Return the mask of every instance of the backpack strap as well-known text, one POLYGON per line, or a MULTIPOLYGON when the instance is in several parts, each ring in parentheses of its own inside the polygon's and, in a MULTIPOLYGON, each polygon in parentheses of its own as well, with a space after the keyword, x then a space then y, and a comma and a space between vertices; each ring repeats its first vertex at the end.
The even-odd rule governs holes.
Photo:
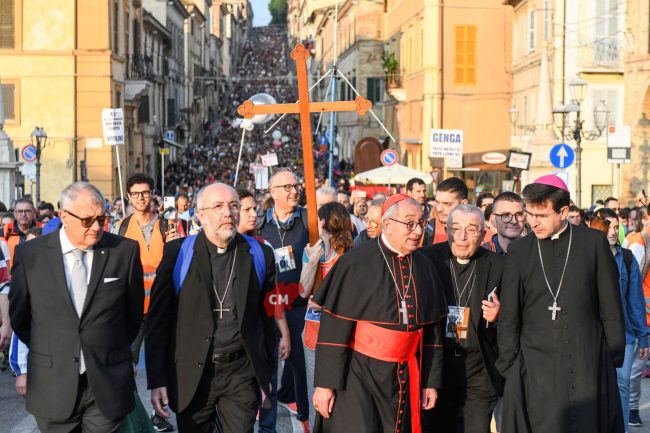
POLYGON ((168 230, 169 226, 168 227, 168 222, 165 218, 161 218, 160 216, 158 217, 159 223, 159 229, 163 239, 164 241, 166 238, 166 234, 168 230))
POLYGON ((628 277, 628 279, 631 274, 631 271, 632 261, 634 257, 632 253, 629 249, 623 248, 620 250, 622 251, 623 261, 624 262, 628 277))
POLYGON ((436 218, 431 218, 425 227, 424 231, 423 240, 423 245, 432 245, 435 237, 435 230, 436 218))
POLYGON ((300 207, 300 216, 304 227, 307 232, 309 233, 308 222, 307 208, 303 207, 300 207))
POLYGON ((118 233, 120 237, 121 236, 124 237, 128 229, 128 226, 133 215, 129 215, 121 220, 119 223, 120 225, 118 233))
POLYGON ((266 274, 266 263, 264 255, 263 250, 259 242, 254 238, 246 235, 242 235, 247 242, 250 246, 250 253, 252 254, 254 267, 257 275, 260 288, 262 290, 264 281, 266 274))
POLYGON ((184 280, 188 272, 194 253, 193 249, 197 236, 197 234, 184 238, 173 270, 172 279, 174 285, 175 293, 177 297, 180 293, 184 280))

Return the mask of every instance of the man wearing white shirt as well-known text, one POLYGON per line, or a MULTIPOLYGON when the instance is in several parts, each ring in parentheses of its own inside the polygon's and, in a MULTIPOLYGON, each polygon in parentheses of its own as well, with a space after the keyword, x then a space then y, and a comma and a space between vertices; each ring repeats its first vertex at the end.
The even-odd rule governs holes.
POLYGON ((134 241, 103 232, 103 225, 108 217, 103 208, 104 199, 100 191, 91 184, 77 181, 64 189, 60 199, 62 229, 16 247, 9 298, 11 322, 15 333, 31 349, 28 356, 29 378, 27 385, 27 410, 34 415, 41 432, 90 431, 100 433, 115 432, 122 420, 133 408, 134 380, 129 346, 137 333, 142 319, 143 303, 143 277, 138 244, 134 241))

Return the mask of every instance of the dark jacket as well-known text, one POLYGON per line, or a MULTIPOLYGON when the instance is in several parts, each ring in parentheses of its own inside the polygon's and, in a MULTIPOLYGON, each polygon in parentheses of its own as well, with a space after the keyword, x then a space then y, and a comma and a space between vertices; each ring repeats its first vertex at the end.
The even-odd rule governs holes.
MULTIPOLYGON (((498 356, 497 337, 497 324, 490 324, 486 329, 486 322, 482 315, 482 301, 487 299, 489 293, 496 287, 497 297, 500 293, 501 281, 505 260, 497 254, 480 247, 476 254, 476 283, 469 302, 471 327, 478 337, 479 344, 485 367, 496 392, 501 395, 503 391, 504 380, 497 371, 495 367, 495 362, 498 356)), ((448 243, 439 243, 421 249, 422 253, 431 259, 439 275, 445 290, 445 295, 448 303, 455 303, 449 263, 452 256, 450 247, 448 243)))
POLYGON ((49 234, 17 246, 12 271, 10 298, 11 323, 17 336, 31 349, 28 356, 29 376, 27 387, 27 410, 36 416, 56 420, 66 420, 72 415, 77 395, 79 372, 79 349, 83 351, 88 382, 93 392, 98 406, 103 415, 110 419, 118 419, 129 413, 133 407, 134 380, 130 345, 137 335, 142 319, 144 293, 142 269, 138 243, 106 232, 93 249, 93 258, 87 294, 81 318, 77 315, 66 280, 59 229, 49 234))
MULTIPOLYGON (((206 235, 201 231, 194 244, 194 256, 178 296, 176 296, 172 280, 173 271, 183 240, 179 239, 166 243, 162 260, 157 270, 151 293, 151 302, 145 328, 145 354, 147 369, 148 389, 167 387, 171 408, 177 413, 183 411, 193 398, 202 375, 211 350, 215 327, 214 318, 215 299, 212 287, 212 273, 206 235)), ((273 346, 275 339, 275 325, 265 310, 264 303, 266 295, 275 286, 275 266, 273 252, 269 247, 262 245, 266 261, 266 275, 264 287, 260 288, 248 242, 240 235, 236 235, 238 252, 232 288, 237 308, 240 333, 245 349, 254 369, 258 383, 266 395, 270 395, 269 387, 271 375, 273 346)))

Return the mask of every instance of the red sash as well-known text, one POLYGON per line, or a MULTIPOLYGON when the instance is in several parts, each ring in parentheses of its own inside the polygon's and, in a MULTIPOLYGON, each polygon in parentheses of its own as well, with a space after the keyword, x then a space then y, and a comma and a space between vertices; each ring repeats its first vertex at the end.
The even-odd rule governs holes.
POLYGON ((420 410, 420 377, 419 364, 416 356, 417 350, 421 349, 422 339, 422 331, 410 332, 390 330, 367 322, 359 321, 356 325, 356 331, 349 346, 354 350, 369 357, 388 362, 408 362, 411 417, 411 433, 421 433, 420 410))

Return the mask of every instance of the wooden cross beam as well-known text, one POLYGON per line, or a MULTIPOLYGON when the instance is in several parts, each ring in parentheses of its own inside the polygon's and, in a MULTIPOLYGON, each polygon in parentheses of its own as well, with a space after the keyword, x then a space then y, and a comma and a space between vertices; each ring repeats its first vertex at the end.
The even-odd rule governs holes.
POLYGON ((291 56, 296 63, 299 101, 298 103, 263 105, 256 105, 248 99, 238 107, 238 113, 249 120, 259 114, 271 114, 298 113, 300 117, 305 180, 308 216, 309 236, 310 244, 314 245, 318 240, 318 222, 316 205, 315 182, 312 135, 310 112, 333 112, 356 111, 359 115, 363 115, 372 108, 372 103, 364 97, 358 97, 353 101, 327 102, 310 102, 306 61, 311 56, 302 44, 298 44, 292 51, 291 56))

